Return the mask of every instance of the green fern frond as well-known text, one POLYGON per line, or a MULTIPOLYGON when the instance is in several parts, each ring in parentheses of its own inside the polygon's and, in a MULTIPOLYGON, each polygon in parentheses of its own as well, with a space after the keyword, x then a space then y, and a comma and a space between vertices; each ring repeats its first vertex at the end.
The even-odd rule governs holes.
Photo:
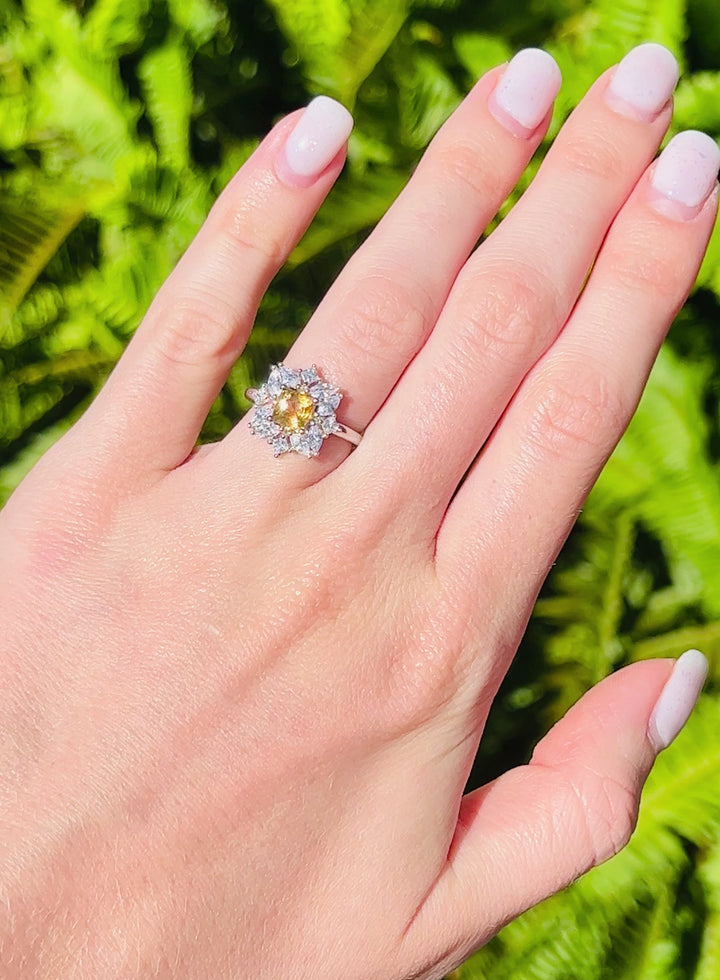
POLYGON ((12 320, 12 314, 58 247, 80 220, 84 212, 84 203, 73 200, 65 195, 53 199, 62 201, 63 207, 60 211, 50 203, 50 197, 42 198, 8 194, 0 192, 0 212, 2 219, 0 226, 0 347, 16 343, 18 339, 17 322, 12 320))
POLYGON ((84 18, 82 32, 84 41, 94 54, 107 56, 108 52, 125 52, 139 46, 142 41, 151 4, 150 0, 96 0, 84 18))
POLYGON ((195 48, 199 48, 218 32, 222 29, 227 20, 227 13, 223 8, 208 0, 168 0, 168 8, 172 22, 182 29, 186 37, 195 48))
POLYGON ((594 0, 558 26, 552 41, 547 47, 557 60, 563 74, 564 83, 558 98, 559 117, 563 119, 582 97, 601 71, 618 61, 634 46, 645 41, 655 41, 669 47, 683 62, 683 47, 686 31, 684 0, 594 0))
POLYGON ((394 76, 398 89, 399 137, 403 144, 414 149, 422 149, 427 145, 439 128, 462 100, 453 82, 434 56, 421 52, 411 60, 401 57, 394 76))
POLYGON ((193 100, 191 75, 188 54, 181 43, 171 41, 147 53, 138 67, 138 76, 142 84, 147 113, 152 123, 161 161, 177 171, 189 167, 190 157, 189 147, 190 121, 193 100))
POLYGON ((716 295, 720 297, 720 223, 716 222, 711 237, 709 245, 703 260, 697 280, 697 286, 711 289, 716 295))
POLYGON ((709 659, 711 677, 720 684, 720 620, 714 620, 673 630, 636 642, 632 650, 632 660, 639 660, 678 656, 680 652, 692 648, 701 649, 709 659))
POLYGON ((275 11, 279 25, 285 36, 297 50, 310 84, 315 90, 333 95, 350 107, 354 104, 358 88, 371 72, 390 45, 408 16, 409 0, 285 0, 267 0, 275 11))
POLYGON ((674 128, 681 130, 687 128, 699 128, 711 133, 720 133, 720 71, 706 71, 695 73, 682 79, 675 93, 673 121, 674 128))
POLYGON ((711 619, 720 615, 720 485, 717 468, 710 460, 708 453, 708 422, 703 410, 702 400, 707 380, 707 367, 681 361, 667 345, 661 352, 636 415, 594 490, 591 499, 612 514, 622 507, 634 507, 640 519, 661 540, 674 576, 694 581, 698 602, 711 619))
POLYGON ((41 94, 35 99, 30 138, 41 148, 56 152, 58 172, 67 172, 68 166, 74 166, 79 178, 113 181, 124 160, 133 151, 133 131, 140 109, 131 105, 124 91, 119 90, 119 80, 106 65, 97 75, 89 64, 69 65, 59 58, 49 58, 44 64, 37 67, 34 78, 41 94))
POLYGON ((29 86, 23 70, 21 61, 17 58, 12 44, 7 42, 0 45, 0 148, 6 152, 21 148, 27 137, 30 108, 29 86))
POLYGON ((717 980, 720 976, 720 839, 716 838, 712 845, 703 854, 698 866, 698 878, 701 885, 705 909, 704 926, 700 954, 694 980, 717 980))
POLYGON ((453 39, 453 46, 459 61, 466 70, 472 82, 491 68, 509 60, 512 55, 512 51, 505 38, 477 32, 459 33, 453 39))

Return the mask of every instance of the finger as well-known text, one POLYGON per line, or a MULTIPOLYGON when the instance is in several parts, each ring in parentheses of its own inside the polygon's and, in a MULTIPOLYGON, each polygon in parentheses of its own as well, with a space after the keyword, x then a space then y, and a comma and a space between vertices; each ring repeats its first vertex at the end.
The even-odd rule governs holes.
POLYGON ((449 970, 490 939, 506 922, 618 852, 628 842, 636 824, 641 790, 658 752, 669 744, 689 717, 707 675, 707 660, 695 649, 674 661, 646 661, 621 669, 590 690, 539 743, 528 765, 511 770, 463 799, 455 835, 443 873, 411 925, 410 944, 416 935, 420 942, 450 951, 444 967, 449 970))
POLYGON ((657 150, 672 114, 669 99, 677 77, 677 66, 671 53, 655 44, 633 50, 621 65, 600 79, 566 123, 525 196, 467 264, 457 280, 432 336, 406 373, 370 432, 376 451, 398 467, 398 481, 413 479, 413 520, 424 521, 434 535, 450 497, 527 371, 552 343, 570 313, 610 225, 657 150), (654 116, 625 107, 618 112, 617 81, 627 76, 629 62, 633 72, 652 66, 656 76, 649 75, 656 95, 654 116), (418 481, 417 464, 424 468, 418 481))
POLYGON ((611 229, 586 288, 560 338, 528 375, 450 507, 437 539, 437 566, 453 574, 453 567, 462 566, 469 590, 483 582, 502 604, 504 595, 524 596, 529 607, 592 485, 632 415, 666 331, 692 286, 713 227, 717 204, 716 182, 720 153, 714 141, 703 134, 691 132, 677 135, 641 182, 611 229), (502 537, 503 547, 492 551, 492 569, 480 549, 491 528, 502 537))
MULTIPOLYGON (((521 51, 505 70, 498 69, 483 77, 437 134, 403 192, 364 245, 344 269, 285 359, 291 367, 306 367, 314 363, 344 392, 341 421, 356 429, 364 429, 431 330, 454 279, 481 234, 522 173, 548 126, 552 103, 560 83, 559 68, 545 51, 521 51), (524 120, 522 125, 495 103, 498 99, 524 120)), ((332 439, 311 469, 304 460, 297 460, 301 477, 317 480, 319 470, 332 468, 348 452, 347 445, 332 439)), ((236 440, 246 438, 244 426, 228 438, 231 459, 237 456, 236 440)))
POLYGON ((262 295, 311 220, 341 170, 352 117, 338 102, 319 96, 304 110, 281 120, 229 184, 215 204, 201 230, 153 302, 143 322, 98 399, 93 410, 112 422, 111 436, 121 442, 125 458, 135 467, 161 471, 179 465, 190 453, 210 407, 247 340, 262 295))

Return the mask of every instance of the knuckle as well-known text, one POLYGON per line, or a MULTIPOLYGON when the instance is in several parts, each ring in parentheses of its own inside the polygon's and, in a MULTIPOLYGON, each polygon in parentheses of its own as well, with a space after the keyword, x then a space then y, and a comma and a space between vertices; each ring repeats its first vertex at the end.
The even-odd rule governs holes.
POLYGON ((526 396, 530 414, 527 430, 529 441, 544 454, 550 454, 564 461, 577 459, 579 454, 585 457, 608 452, 625 424, 626 413, 616 389, 601 370, 590 370, 571 365, 569 370, 565 368, 562 375, 551 376, 546 372, 541 374, 533 381, 526 396))
POLYGON ((591 851, 593 865, 601 864, 624 848, 629 841, 636 826, 638 813, 638 799, 634 788, 605 774, 588 771, 585 779, 586 785, 579 785, 575 795, 578 803, 579 813, 591 851))
POLYGON ((606 274, 614 284, 616 290, 624 292, 647 294, 658 300, 674 306, 681 297, 684 283, 675 265, 666 258, 648 250, 646 243, 639 241, 616 250, 609 256, 606 274))
POLYGON ((459 342, 465 350, 466 356, 472 353, 472 359, 490 360, 516 368, 524 367, 533 354, 539 354, 556 328, 559 315, 559 301, 556 287, 541 270, 534 266, 504 260, 490 264, 485 263, 482 269, 471 273, 462 285, 457 304, 459 342))
POLYGON ((473 198, 483 201, 495 201, 505 196, 505 188, 496 167, 486 160, 480 146, 469 143, 455 140, 441 143, 437 146, 436 168, 444 186, 450 183, 459 184, 462 190, 469 191, 473 198))
POLYGON ((292 246, 292 227, 288 227, 287 217, 280 208, 273 211, 265 188, 249 192, 246 188, 242 197, 233 195, 218 201, 216 219, 220 238, 231 247, 232 251, 251 255, 255 252, 265 264, 274 268, 280 266, 285 260, 292 246), (273 214, 279 214, 281 221, 274 220, 273 214))
POLYGON ((583 177, 591 176, 604 182, 614 180, 624 171, 620 149, 610 139, 601 137, 596 133, 579 132, 575 131, 564 139, 562 146, 562 158, 565 168, 574 174, 583 177))
POLYGON ((184 366, 216 362, 223 368, 232 363, 240 353, 243 339, 247 331, 239 329, 240 325, 251 323, 254 316, 254 310, 232 306, 215 293, 196 283, 176 298, 172 306, 164 311, 160 335, 160 349, 164 358, 174 366, 184 366))
POLYGON ((551 776, 553 781, 552 794, 555 810, 564 816, 559 826, 553 827, 553 835, 562 834, 561 845, 566 849, 568 840, 575 842, 578 847, 574 877, 602 863, 620 851, 629 842, 637 822, 639 803, 638 794, 633 786, 587 766, 569 772, 563 764, 541 761, 534 755, 530 765, 531 769, 539 767, 545 771, 544 780, 551 776))
POLYGON ((360 370, 370 367, 377 371, 378 361, 384 360, 395 369, 399 362, 406 363, 420 349, 429 329, 432 316, 432 303, 428 294, 417 284, 411 289, 382 276, 364 277, 345 298, 339 319, 339 346, 360 370))

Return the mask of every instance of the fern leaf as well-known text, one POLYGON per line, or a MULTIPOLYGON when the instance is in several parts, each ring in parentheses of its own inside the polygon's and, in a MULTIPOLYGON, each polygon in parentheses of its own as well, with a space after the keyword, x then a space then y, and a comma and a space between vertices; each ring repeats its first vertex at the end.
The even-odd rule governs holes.
POLYGON ((83 21, 83 39, 93 53, 107 56, 109 52, 125 52, 139 46, 144 36, 145 21, 150 11, 150 0, 96 0, 83 21))
POLYGON ((716 839, 700 861, 698 871, 698 876, 702 886, 706 911, 700 956, 694 980, 719 980, 720 976, 720 840, 716 839))
POLYGON ((612 513, 622 506, 634 506, 641 520, 658 536, 677 577, 689 576, 695 584, 697 598, 710 619, 720 615, 720 488, 716 470, 708 456, 708 423, 703 411, 702 395, 706 382, 706 369, 681 361, 667 345, 661 352, 638 410, 627 432, 607 466, 591 497, 612 513))
POLYGON ((35 68, 34 77, 36 97, 33 103, 32 128, 31 138, 40 145, 55 146, 60 161, 65 156, 64 166, 75 157, 79 161, 78 170, 88 179, 112 181, 121 162, 133 149, 132 134, 138 111, 128 100, 113 62, 94 64, 87 58, 74 51, 70 60, 62 56, 50 57, 35 68))
POLYGON ((138 70, 144 93, 148 115, 152 121, 161 161, 178 170, 188 168, 190 159, 189 148, 190 119, 192 110, 192 86, 188 56, 183 44, 171 41, 153 50, 143 58, 138 70))
POLYGON ((559 117, 564 118, 583 96, 600 72, 619 60, 634 46, 645 41, 655 41, 668 47, 683 61, 683 43, 686 33, 684 0, 595 0, 582 8, 581 12, 565 20, 556 31, 554 40, 546 47, 556 58, 563 74, 564 83, 558 98, 559 117))
POLYGON ((280 26, 286 38, 296 47, 311 86, 318 91, 327 92, 352 107, 359 87, 386 51, 407 18, 410 0, 304 0, 267 0, 275 11, 280 26))
POLYGON ((14 150, 23 145, 27 135, 30 107, 29 87, 23 71, 20 60, 16 57, 11 45, 0 46, 0 150, 14 150))
POLYGON ((417 149, 424 149, 439 128, 461 101, 461 97, 455 86, 436 58, 425 53, 416 55, 412 60, 399 58, 401 67, 394 73, 398 91, 398 106, 400 119, 399 134, 404 145, 417 149))
POLYGON ((674 105, 673 124, 675 129, 698 128, 713 133, 720 133, 720 72, 699 72, 681 80, 674 97, 674 105))
POLYGON ((509 60, 512 54, 510 47, 505 39, 494 35, 471 32, 457 34, 453 39, 453 45, 459 61, 466 70, 472 80, 477 79, 491 68, 509 60))
POLYGON ((6 346, 18 340, 10 315, 21 301, 51 256, 83 216, 85 204, 65 197, 63 210, 54 209, 47 199, 12 196, 6 192, 0 195, 0 296, 0 346, 6 346))
POLYGON ((208 41, 218 30, 226 20, 226 12, 220 7, 208 0, 168 0, 168 7, 172 22, 179 26, 196 49, 208 41))

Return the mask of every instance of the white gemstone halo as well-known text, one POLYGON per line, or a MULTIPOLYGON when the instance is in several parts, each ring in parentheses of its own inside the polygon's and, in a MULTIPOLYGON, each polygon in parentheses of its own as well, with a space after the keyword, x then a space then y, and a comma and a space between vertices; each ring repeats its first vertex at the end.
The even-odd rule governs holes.
POLYGON ((318 455, 324 440, 334 434, 346 437, 347 429, 338 422, 335 414, 342 398, 340 391, 321 377, 316 366, 293 370, 281 363, 272 366, 266 381, 258 389, 248 389, 247 395, 255 405, 248 423, 251 432, 266 440, 272 447, 276 457, 291 451, 308 458, 318 455), (288 403, 303 406, 294 412, 286 409, 288 403))

